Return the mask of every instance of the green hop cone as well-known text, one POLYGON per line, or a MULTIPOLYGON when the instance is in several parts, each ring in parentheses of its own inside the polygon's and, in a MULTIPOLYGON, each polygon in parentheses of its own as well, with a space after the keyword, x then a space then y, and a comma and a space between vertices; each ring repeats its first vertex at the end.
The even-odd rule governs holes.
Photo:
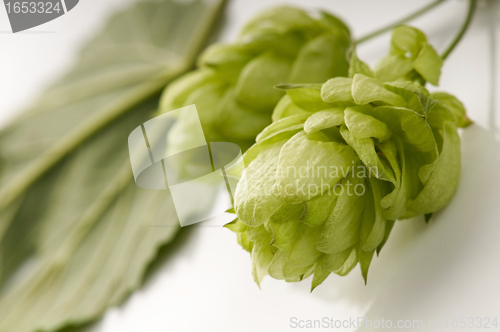
POLYGON ((352 52, 350 62, 349 77, 332 78, 324 84, 292 84, 280 86, 287 91, 273 112, 274 122, 260 133, 255 144, 243 156, 246 167, 236 190, 234 210, 238 218, 226 226, 237 234, 239 244, 251 253, 254 279, 259 284, 264 276, 291 281, 299 281, 313 274, 312 289, 318 286, 332 273, 345 276, 359 263, 365 282, 374 253, 378 254, 386 242, 396 220, 421 215, 429 216, 450 202, 457 189, 460 172, 460 140, 456 129, 470 124, 462 104, 454 97, 446 93, 430 93, 421 83, 427 80, 438 84, 442 62, 421 31, 404 26, 394 29, 390 54, 379 62, 374 72, 352 52), (403 57, 409 61, 404 70, 399 68, 403 57))
MULTIPOLYGON (((160 112, 164 113, 188 105, 195 104, 197 108, 207 141, 221 141, 238 143, 244 151, 253 144, 258 133, 271 123, 271 117, 273 109, 284 94, 282 90, 274 89, 275 85, 285 82, 318 83, 334 77, 347 75, 348 69, 347 50, 351 47, 350 31, 342 21, 324 12, 320 13, 319 18, 314 18, 304 11, 290 7, 278 7, 263 12, 248 22, 242 30, 235 44, 215 44, 208 48, 199 58, 198 69, 179 78, 167 87, 161 101, 160 112)), ((181 135, 172 134, 169 140, 171 144, 182 146, 181 135)), ((180 129, 185 126, 181 119, 177 125, 180 129)))

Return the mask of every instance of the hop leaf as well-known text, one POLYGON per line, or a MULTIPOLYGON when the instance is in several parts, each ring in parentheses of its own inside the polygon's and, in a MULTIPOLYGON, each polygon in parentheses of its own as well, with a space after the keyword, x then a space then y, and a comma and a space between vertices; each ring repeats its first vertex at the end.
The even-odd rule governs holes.
POLYGON ((463 105, 454 97, 445 93, 430 93, 414 79, 417 75, 436 84, 440 73, 441 62, 434 59, 435 50, 427 43, 425 35, 417 29, 399 26, 393 33, 390 55, 373 71, 353 53, 350 59, 349 77, 332 78, 322 85, 300 84, 280 85, 287 92, 274 110, 273 123, 262 131, 255 144, 245 153, 244 160, 247 167, 237 188, 234 209, 238 218, 230 228, 238 234, 238 243, 251 252, 255 281, 259 284, 265 275, 288 281, 299 281, 313 274, 312 288, 318 287, 331 273, 346 275, 359 263, 365 283, 374 253, 378 254, 388 239, 395 220, 421 215, 429 215, 447 205, 456 192, 460 173, 460 140, 456 129, 469 124, 463 105), (400 62, 390 68, 383 67, 391 61, 400 62), (407 60, 411 62, 407 69, 403 63, 407 60), (395 81, 387 81, 388 76, 395 81))

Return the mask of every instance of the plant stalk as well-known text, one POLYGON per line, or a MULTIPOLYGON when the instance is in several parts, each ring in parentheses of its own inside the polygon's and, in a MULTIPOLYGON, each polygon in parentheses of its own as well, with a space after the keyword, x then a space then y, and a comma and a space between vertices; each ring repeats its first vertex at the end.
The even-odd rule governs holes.
POLYGON ((358 44, 362 43, 391 30, 395 27, 401 25, 418 17, 426 13, 441 4, 447 0, 437 0, 424 7, 410 15, 400 20, 375 31, 358 39, 355 43, 358 44))
POLYGON ((469 27, 475 12, 477 0, 469 0, 469 3, 468 10, 466 18, 461 27, 459 31, 451 43, 441 56, 442 59, 445 60, 458 44, 462 38, 469 27))

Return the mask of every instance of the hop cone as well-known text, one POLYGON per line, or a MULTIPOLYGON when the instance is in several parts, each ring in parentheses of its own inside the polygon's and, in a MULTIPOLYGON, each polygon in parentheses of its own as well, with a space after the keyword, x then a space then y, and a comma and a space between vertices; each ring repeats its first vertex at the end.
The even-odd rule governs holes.
MULTIPOLYGON (((208 48, 201 56, 198 63, 199 68, 170 84, 165 91, 161 103, 161 112, 167 112, 188 105, 195 104, 197 108, 207 141, 222 141, 238 143, 244 151, 253 144, 258 133, 271 123, 272 111, 285 92, 274 88, 278 83, 293 82, 309 83, 324 82, 329 78, 347 75, 348 67, 346 53, 351 44, 349 29, 338 19, 324 12, 316 19, 299 9, 288 7, 280 7, 265 11, 248 22, 242 30, 236 43, 232 44, 216 44, 208 48)), ((171 144, 183 145, 182 136, 173 130, 169 140, 171 144)), ((182 118, 177 126, 183 131, 182 118)))
POLYGON ((394 30, 389 54, 379 62, 373 71, 352 52, 350 62, 349 77, 339 77, 328 80, 325 84, 281 85, 287 92, 274 110, 274 122, 260 133, 255 144, 244 155, 245 168, 237 188, 234 209, 237 219, 226 226, 237 233, 238 243, 251 253, 254 279, 258 284, 267 273, 274 278, 295 282, 314 274, 312 288, 318 287, 332 272, 344 276, 359 263, 365 282, 372 257, 381 250, 387 240, 396 219, 431 214, 447 205, 456 192, 460 173, 460 140, 456 130, 469 124, 462 104, 454 97, 446 93, 430 93, 420 84, 426 81, 438 84, 442 60, 427 42, 425 35, 417 29, 403 26, 394 30))

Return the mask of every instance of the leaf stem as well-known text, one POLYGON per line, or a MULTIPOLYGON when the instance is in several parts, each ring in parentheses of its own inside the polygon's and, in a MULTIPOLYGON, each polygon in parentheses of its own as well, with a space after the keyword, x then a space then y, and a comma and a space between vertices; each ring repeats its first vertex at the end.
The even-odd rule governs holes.
POLYGON ((444 61, 454 49, 460 41, 469 27, 475 12, 476 6, 476 0, 469 0, 469 3, 468 10, 466 18, 461 27, 459 31, 451 43, 441 56, 441 57, 444 61))
POLYGON ((418 17, 422 15, 436 7, 442 3, 447 0, 437 0, 424 7, 410 15, 400 20, 375 31, 358 39, 355 43, 358 44, 362 43, 391 30, 395 27, 401 25, 418 17))

